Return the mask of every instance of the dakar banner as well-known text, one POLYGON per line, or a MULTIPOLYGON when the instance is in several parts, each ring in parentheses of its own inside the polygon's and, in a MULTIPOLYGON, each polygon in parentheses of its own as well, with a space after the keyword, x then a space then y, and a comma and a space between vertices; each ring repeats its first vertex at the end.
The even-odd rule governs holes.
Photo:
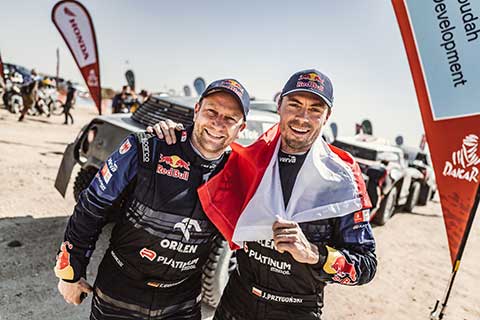
POLYGON ((101 94, 100 75, 97 44, 93 24, 90 16, 86 8, 78 2, 73 0, 65 0, 57 3, 52 10, 52 20, 55 25, 61 34, 74 58, 76 63, 80 70, 92 97, 101 115, 101 94))
POLYGON ((436 177, 447 234, 452 264, 456 260, 474 202, 480 177, 480 153, 478 149, 480 133, 480 62, 480 1, 464 0, 392 0, 408 58, 412 74, 436 177))

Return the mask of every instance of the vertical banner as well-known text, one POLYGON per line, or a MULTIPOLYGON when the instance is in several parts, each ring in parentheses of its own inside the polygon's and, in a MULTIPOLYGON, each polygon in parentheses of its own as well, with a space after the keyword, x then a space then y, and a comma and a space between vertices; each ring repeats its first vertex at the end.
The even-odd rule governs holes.
POLYGON ((91 18, 86 8, 81 4, 74 0, 64 0, 57 3, 52 10, 52 20, 62 36, 74 58, 76 63, 80 70, 92 97, 101 115, 101 92, 100 75, 97 43, 93 24, 91 18))
POLYGON ((438 0, 429 1, 409 0, 392 0, 393 5, 405 46, 412 74, 436 177, 447 234, 452 264, 457 269, 476 209, 475 199, 479 182, 480 153, 478 149, 480 133, 480 18, 480 1, 438 0))
POLYGON ((3 63, 1 56, 1 52, 0 55, 0 75, 1 79, 5 82, 4 72, 4 68, 3 63))
POLYGON ((127 70, 125 74, 126 80, 129 87, 134 91, 135 91, 135 78, 134 74, 132 70, 127 70))
POLYGON ((55 78, 56 84, 56 88, 58 89, 59 80, 60 64, 60 59, 59 48, 57 48, 56 51, 56 80, 55 78))
POLYGON ((186 84, 183 88, 184 92, 184 95, 189 97, 190 95, 191 97, 191 90, 189 86, 187 85, 186 84))
POLYGON ((206 88, 206 84, 205 80, 201 77, 197 77, 194 81, 194 87, 198 95, 201 95, 206 88))

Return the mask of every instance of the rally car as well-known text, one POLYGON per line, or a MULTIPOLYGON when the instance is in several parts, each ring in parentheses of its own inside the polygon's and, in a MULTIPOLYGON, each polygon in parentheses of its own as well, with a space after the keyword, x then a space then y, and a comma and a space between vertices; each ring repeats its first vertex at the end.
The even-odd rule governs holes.
MULTIPOLYGON (((65 150, 61 164, 56 177, 55 187, 64 197, 66 192, 73 168, 77 163, 81 168, 75 179, 73 189, 74 196, 77 201, 79 195, 89 184, 106 159, 120 144, 128 134, 144 130, 149 125, 153 125, 164 119, 170 119, 188 125, 193 124, 194 104, 199 98, 191 97, 175 97, 163 95, 154 95, 146 101, 132 114, 115 114, 95 117, 91 122, 82 128, 74 142, 70 143, 65 150)), ((232 254, 224 240, 218 239, 213 247, 203 273, 203 300, 215 308, 228 279, 228 275, 235 267, 235 260, 231 258, 232 254)), ((247 117, 247 128, 241 132, 237 142, 243 145, 247 145, 253 142, 266 130, 279 121, 279 117, 276 111, 276 104, 272 101, 256 101, 251 101, 249 113, 247 117)))
POLYGON ((433 168, 431 164, 431 160, 429 154, 423 151, 419 148, 402 146, 403 150, 408 157, 408 165, 419 170, 423 174, 423 179, 420 180, 421 186, 418 200, 417 205, 422 206, 426 205, 434 196, 437 190, 435 175, 433 168))
POLYGON ((362 171, 367 187, 368 193, 373 205, 371 215, 372 222, 379 225, 383 225, 391 218, 396 208, 401 206, 410 213, 417 204, 419 198, 421 187, 421 182, 424 176, 417 168, 409 167, 404 152, 400 148, 389 145, 383 140, 370 135, 360 134, 352 137, 338 137, 333 143, 333 145, 350 153, 357 161, 362 171))

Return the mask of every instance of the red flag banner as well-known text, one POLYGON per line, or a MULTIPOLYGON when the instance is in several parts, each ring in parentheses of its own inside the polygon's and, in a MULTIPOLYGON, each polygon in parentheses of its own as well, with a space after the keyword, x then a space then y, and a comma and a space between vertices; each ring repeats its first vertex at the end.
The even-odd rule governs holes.
POLYGON ((1 57, 1 53, 0 56, 0 76, 3 81, 5 81, 4 72, 3 66, 3 62, 1 57))
POLYGON ((80 70, 100 114, 101 114, 101 94, 100 75, 97 43, 92 20, 86 8, 78 2, 73 0, 64 0, 56 4, 52 11, 52 20, 55 25, 61 34, 74 58, 77 65, 80 70))
POLYGON ((478 104, 480 97, 480 65, 477 60, 480 55, 480 25, 475 14, 480 14, 480 2, 462 2, 455 0, 421 1, 415 0, 392 0, 393 5, 407 54, 421 112, 424 127, 434 167, 448 239, 452 265, 456 260, 474 202, 479 181, 480 155, 478 148, 480 133, 480 108, 478 104))

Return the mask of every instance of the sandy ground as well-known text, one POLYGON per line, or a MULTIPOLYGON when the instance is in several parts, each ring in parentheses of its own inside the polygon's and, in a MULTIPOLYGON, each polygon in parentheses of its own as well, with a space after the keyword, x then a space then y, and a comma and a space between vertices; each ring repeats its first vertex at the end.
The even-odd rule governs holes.
MULTIPOLYGON (((18 123, 15 116, 0 108, 0 320, 21 319, 88 319, 89 298, 78 308, 64 303, 56 288, 57 281, 52 272, 55 254, 61 240, 66 221, 74 206, 71 185, 64 200, 54 188, 54 181, 66 144, 74 139, 80 128, 97 114, 92 107, 79 107, 72 111, 76 121, 74 126, 62 126, 63 118, 30 117, 23 123, 18 123), (15 240, 19 241, 21 246, 11 248, 8 244, 15 240)), ((411 214, 399 212, 386 226, 374 228, 378 249, 379 268, 375 279, 369 285, 358 287, 344 287, 334 284, 326 288, 325 320, 353 319, 429 319, 429 314, 436 300, 443 296, 451 269, 445 230, 438 201, 424 207, 420 207, 411 214)), ((451 296, 445 319, 480 319, 480 222, 477 216, 451 296)), ((108 229, 99 242, 88 273, 89 279, 94 279, 97 265, 102 252, 106 248, 108 229)), ((211 314, 211 310, 205 310, 206 318, 211 314)))

